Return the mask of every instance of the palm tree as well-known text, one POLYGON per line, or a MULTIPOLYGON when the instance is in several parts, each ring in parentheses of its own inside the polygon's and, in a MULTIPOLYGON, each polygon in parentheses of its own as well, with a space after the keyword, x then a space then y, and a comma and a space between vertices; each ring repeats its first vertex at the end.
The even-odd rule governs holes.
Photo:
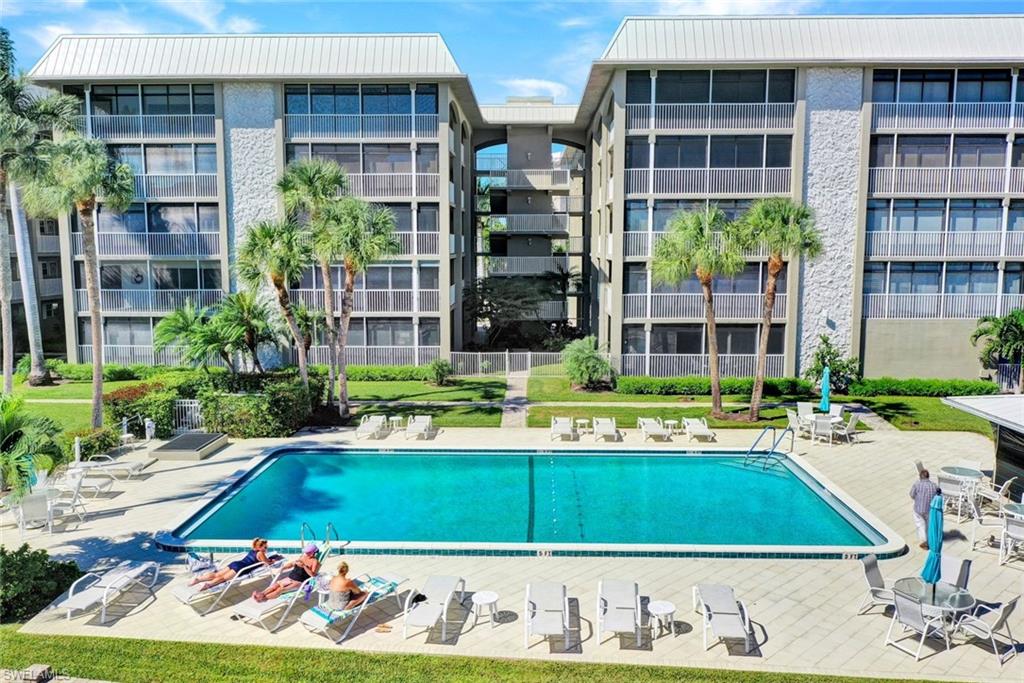
POLYGON ((153 331, 153 342, 154 350, 158 353, 169 347, 179 348, 186 361, 200 365, 206 370, 208 357, 206 353, 199 353, 195 341, 197 331, 204 326, 209 324, 209 312, 207 308, 195 305, 187 298, 184 305, 176 309, 159 321, 153 331))
POLYGON ((4 392, 11 392, 13 353, 13 337, 10 304, 12 293, 7 217, 9 208, 12 217, 27 328, 31 363, 28 382, 33 385, 48 383, 51 379, 44 363, 38 305, 35 293, 35 265, 27 223, 21 210, 16 180, 19 173, 32 173, 37 170, 40 134, 49 130, 68 131, 73 129, 78 107, 78 101, 70 96, 53 94, 41 96, 32 91, 26 78, 15 74, 13 43, 6 29, 0 27, 0 318, 3 326, 4 392))
POLYGON ((244 333, 240 328, 220 324, 215 317, 206 324, 198 326, 193 332, 189 340, 190 354, 203 359, 204 364, 210 356, 218 356, 233 375, 237 373, 234 361, 235 354, 244 347, 244 333))
POLYGON ((707 338, 712 397, 712 415, 722 416, 721 382, 712 284, 716 276, 732 277, 743 269, 744 261, 725 213, 715 205, 710 205, 702 211, 678 212, 670 218, 665 236, 656 243, 652 263, 652 273, 655 281, 675 285, 695 274, 703 291, 707 329, 707 338))
POLYGON ((0 398, 0 489, 10 488, 16 500, 28 491, 33 470, 42 465, 45 459, 52 461, 60 456, 60 450, 55 441, 55 437, 61 432, 59 426, 48 418, 29 415, 23 408, 23 399, 3 394, 0 398))
POLYGON ((334 387, 336 343, 334 293, 331 266, 341 256, 334 251, 335 243, 331 234, 337 227, 330 222, 322 220, 325 207, 335 202, 348 185, 345 171, 335 161, 319 159, 307 159, 294 162, 287 168, 277 184, 286 210, 291 217, 306 214, 311 229, 313 255, 319 266, 323 282, 325 321, 328 339, 329 357, 329 378, 328 401, 334 403, 334 387))
POLYGON ((277 343, 279 337, 275 331, 269 306, 253 292, 238 292, 229 295, 222 301, 214 317, 215 324, 239 330, 241 334, 243 348, 257 371, 262 374, 264 370, 258 355, 260 347, 277 343))
POLYGON ((102 196, 104 207, 116 212, 127 210, 134 198, 134 175, 131 166, 116 161, 109 153, 104 142, 72 135, 58 142, 41 141, 40 146, 40 169, 25 183, 25 205, 33 215, 55 217, 68 211, 69 207, 75 207, 83 238, 84 268, 91 324, 92 366, 92 426, 97 429, 103 425, 103 347, 100 296, 98 277, 99 271, 95 224, 96 196, 102 196))
POLYGON ((337 352, 339 395, 339 412, 342 417, 349 416, 345 354, 349 326, 354 304, 354 288, 356 276, 366 270, 368 266, 382 258, 398 253, 401 246, 395 234, 395 218, 392 212, 385 207, 370 204, 353 197, 344 197, 338 202, 327 205, 322 219, 337 227, 324 234, 324 240, 330 242, 323 249, 337 256, 344 266, 344 284, 342 300, 340 327, 337 336, 337 352))
POLYGON ((257 291, 264 284, 268 285, 276 294, 279 307, 297 348, 299 371, 303 385, 308 389, 307 355, 302 334, 298 326, 288 290, 289 284, 300 279, 305 269, 312 263, 311 247, 298 226, 289 220, 279 222, 263 221, 249 227, 238 250, 236 267, 237 273, 242 282, 257 291))
POLYGON ((306 307, 303 303, 295 304, 295 315, 298 326, 302 334, 303 345, 308 353, 313 343, 315 330, 325 316, 324 312, 306 307))
POLYGON ((979 319, 977 328, 971 336, 972 345, 977 346, 978 341, 985 339, 980 355, 981 360, 985 367, 997 367, 1002 359, 1019 365, 1016 393, 1020 394, 1024 388, 1024 310, 1016 309, 1004 316, 985 316, 979 319))
POLYGON ((768 345, 776 294, 777 281, 785 265, 785 260, 800 257, 815 257, 821 253, 822 245, 820 232, 814 227, 812 210, 786 197, 771 197, 756 201, 740 220, 740 242, 746 247, 761 247, 768 255, 761 328, 753 389, 751 395, 749 416, 751 421, 758 421, 766 371, 768 345))

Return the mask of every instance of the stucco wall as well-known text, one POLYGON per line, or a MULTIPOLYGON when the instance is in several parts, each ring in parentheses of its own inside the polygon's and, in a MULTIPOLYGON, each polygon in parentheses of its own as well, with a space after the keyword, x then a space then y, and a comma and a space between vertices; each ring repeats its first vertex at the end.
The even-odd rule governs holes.
POLYGON ((807 70, 804 202, 814 211, 816 224, 823 237, 823 254, 816 259, 805 259, 801 266, 800 308, 797 337, 800 371, 806 365, 816 346, 819 334, 827 333, 840 348, 852 353, 855 267, 858 261, 855 256, 859 192, 861 104, 862 98, 862 70, 857 68, 811 68, 807 70))
POLYGON ((970 336, 976 327, 976 320, 865 320, 862 338, 862 355, 864 376, 927 377, 977 379, 981 370, 977 349, 970 344, 970 336))

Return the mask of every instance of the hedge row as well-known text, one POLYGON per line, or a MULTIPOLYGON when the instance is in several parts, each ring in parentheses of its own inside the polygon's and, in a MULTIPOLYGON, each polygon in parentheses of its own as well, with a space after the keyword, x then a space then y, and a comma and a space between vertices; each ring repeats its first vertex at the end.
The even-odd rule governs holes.
POLYGON ((76 438, 81 438, 81 460, 88 460, 95 455, 109 452, 120 444, 119 432, 109 427, 103 427, 96 429, 90 428, 62 433, 57 439, 66 463, 74 460, 74 443, 76 438))
MULTIPOLYGON (((700 376, 670 377, 666 378, 641 376, 618 376, 616 380, 615 392, 625 394, 676 395, 710 395, 711 391, 710 377, 700 376)), ((764 384, 764 396, 795 395, 806 395, 811 393, 813 386, 810 381, 797 378, 766 378, 764 384)), ((721 382, 722 394, 732 394, 749 395, 753 389, 754 379, 750 378, 722 377, 721 382)))
POLYGON ((206 430, 213 432, 221 432, 235 438, 257 438, 289 436, 304 425, 310 414, 310 395, 299 381, 282 381, 265 385, 260 393, 235 394, 215 389, 206 390, 200 393, 199 399, 206 430))
POLYGON ((995 383, 983 380, 935 379, 923 379, 919 378, 903 379, 888 377, 881 377, 858 380, 850 386, 850 394, 854 396, 878 396, 882 395, 905 396, 927 396, 931 397, 948 396, 984 395, 1000 393, 999 386, 995 383))
POLYGON ((391 366, 369 365, 347 365, 346 370, 348 380, 353 381, 428 381, 432 376, 429 366, 391 366))

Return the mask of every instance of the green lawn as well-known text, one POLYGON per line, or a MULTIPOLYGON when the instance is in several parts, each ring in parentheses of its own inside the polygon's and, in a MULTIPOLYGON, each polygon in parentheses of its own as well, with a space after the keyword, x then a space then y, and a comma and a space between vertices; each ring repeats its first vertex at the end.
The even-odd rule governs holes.
POLYGON ((882 396, 858 398, 835 397, 837 401, 849 400, 860 402, 899 429, 910 431, 964 431, 978 433, 988 437, 992 436, 991 426, 987 421, 941 403, 941 398, 931 397, 916 397, 882 396))
MULTIPOLYGON (((16 384, 14 388, 14 394, 29 399, 92 399, 92 387, 91 382, 70 382, 55 385, 36 387, 31 386, 26 383, 16 384)), ((103 387, 104 394, 123 387, 139 384, 140 380, 127 380, 123 381, 105 381, 103 387)))
POLYGON ((89 428, 91 423, 91 404, 85 403, 40 403, 30 402, 25 404, 25 409, 28 414, 49 417, 59 424, 64 431, 75 431, 89 428))
MULTIPOLYGON (((636 402, 666 403, 679 402, 683 405, 688 401, 710 402, 710 396, 653 395, 649 394, 627 394, 610 391, 589 392, 573 390, 567 378, 563 377, 529 377, 528 382, 528 399, 532 402, 593 402, 597 403, 636 402)), ((723 400, 729 402, 742 402, 748 400, 750 396, 734 395, 723 395, 723 400)), ((767 400, 780 400, 772 398, 767 400)))
POLYGON ((0 627, 0 668, 21 670, 34 663, 48 663, 58 675, 133 683, 166 682, 302 681, 312 683, 343 681, 395 681, 432 683, 436 681, 512 681, 523 682, 558 681, 588 683, 592 681, 643 683, 664 681, 738 683, 867 683, 876 679, 708 669, 474 658, 458 656, 375 654, 326 648, 318 649, 156 641, 103 637, 44 636, 18 633, 15 625, 0 627))
POLYGON ((504 378, 459 378, 451 380, 451 385, 439 387, 423 381, 352 381, 348 383, 350 398, 354 400, 399 401, 502 401, 507 387, 504 378))
MULTIPOLYGON (((709 417, 709 407, 686 407, 674 408, 654 407, 648 408, 594 405, 565 407, 551 406, 534 406, 529 408, 527 423, 529 427, 537 427, 550 428, 551 416, 567 416, 572 418, 615 417, 619 429, 635 429, 638 417, 657 417, 680 420, 684 417, 707 417, 709 426, 713 428, 734 429, 760 429, 769 425, 785 427, 787 422, 784 409, 776 408, 763 409, 761 413, 762 419, 754 423, 738 420, 720 420, 709 417)), ((726 413, 745 413, 747 408, 727 408, 726 413)))
POLYGON ((367 405, 358 407, 355 411, 356 418, 364 414, 370 415, 374 414, 399 415, 407 418, 411 415, 431 415, 436 427, 499 427, 501 423, 501 415, 502 411, 500 407, 450 406, 406 406, 400 407, 367 405))

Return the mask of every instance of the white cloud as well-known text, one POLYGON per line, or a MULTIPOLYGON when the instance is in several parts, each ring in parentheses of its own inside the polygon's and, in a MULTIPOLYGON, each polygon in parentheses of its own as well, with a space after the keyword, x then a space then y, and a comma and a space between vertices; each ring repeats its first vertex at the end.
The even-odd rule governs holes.
POLYGON ((579 28, 586 27, 592 24, 593 20, 591 18, 578 16, 576 17, 570 17, 563 20, 558 23, 559 27, 568 29, 571 28, 579 28))
POLYGON ((237 33, 252 32, 258 28, 258 24, 250 18, 236 15, 223 17, 225 7, 224 3, 213 0, 159 0, 160 4, 170 11, 196 24, 205 31, 215 33, 237 33))
POLYGON ((81 20, 72 25, 57 22, 51 23, 45 23, 23 30, 42 48, 49 48, 55 39, 62 34, 140 34, 155 32, 155 27, 119 12, 102 11, 86 13, 81 20))
POLYGON ((498 81, 505 88, 514 96, 549 96, 557 100, 564 99, 569 93, 569 88, 562 83, 549 80, 529 78, 512 78, 498 81))
POLYGON ((588 76, 593 60, 598 59, 604 51, 607 44, 608 36, 595 33, 588 33, 573 39, 567 48, 552 57, 547 64, 549 73, 556 74, 567 82, 582 85, 588 76))
POLYGON ((723 15, 746 14, 799 14, 810 10, 821 5, 822 0, 659 0, 656 5, 657 14, 680 15, 723 15))

